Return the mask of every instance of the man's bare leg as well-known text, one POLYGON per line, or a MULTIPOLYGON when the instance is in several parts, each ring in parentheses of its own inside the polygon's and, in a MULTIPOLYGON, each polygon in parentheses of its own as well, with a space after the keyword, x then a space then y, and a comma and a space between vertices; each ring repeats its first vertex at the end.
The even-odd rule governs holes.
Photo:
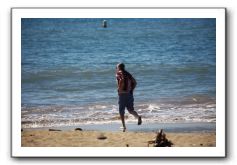
POLYGON ((124 114, 120 114, 121 122, 122 120, 123 132, 127 131, 126 130, 125 122, 124 115, 124 114))
POLYGON ((142 123, 141 116, 139 116, 137 112, 133 110, 129 110, 129 113, 133 115, 137 120, 138 118, 138 125, 142 125, 140 124, 142 123))

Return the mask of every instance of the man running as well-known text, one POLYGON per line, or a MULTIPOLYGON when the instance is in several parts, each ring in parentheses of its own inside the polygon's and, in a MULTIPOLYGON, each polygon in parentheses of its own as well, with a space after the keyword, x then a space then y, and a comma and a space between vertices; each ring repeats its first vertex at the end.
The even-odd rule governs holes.
POLYGON ((122 123, 122 127, 124 133, 126 130, 124 115, 125 113, 125 108, 127 108, 128 112, 138 119, 138 125, 141 125, 142 121, 141 116, 140 117, 134 109, 134 103, 133 92, 136 86, 136 81, 130 73, 125 70, 125 66, 123 63, 119 63, 116 68, 116 75, 118 91, 119 100, 118 105, 119 103, 119 110, 120 116, 122 123))

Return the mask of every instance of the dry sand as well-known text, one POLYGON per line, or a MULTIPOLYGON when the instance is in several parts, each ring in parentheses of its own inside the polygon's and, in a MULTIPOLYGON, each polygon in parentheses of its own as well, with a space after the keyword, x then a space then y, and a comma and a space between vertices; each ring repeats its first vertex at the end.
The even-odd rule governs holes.
MULTIPOLYGON (((37 130, 23 130, 22 133, 21 138, 22 147, 128 147, 126 146, 133 147, 148 147, 148 141, 153 140, 156 136, 156 132, 112 132, 90 131, 72 131, 68 130, 64 131, 59 131, 37 130), (98 139, 99 136, 106 137, 106 139, 98 139)), ((199 132, 201 133, 165 133, 168 140, 172 141, 174 147, 215 147, 216 143, 216 136, 215 132, 205 133, 199 132)))

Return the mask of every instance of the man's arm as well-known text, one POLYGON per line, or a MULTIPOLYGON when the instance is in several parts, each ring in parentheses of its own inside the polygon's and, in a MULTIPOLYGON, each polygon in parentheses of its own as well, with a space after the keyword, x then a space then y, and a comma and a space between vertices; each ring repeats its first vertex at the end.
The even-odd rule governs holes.
POLYGON ((137 84, 136 80, 134 80, 136 79, 132 77, 132 82, 133 86, 132 84, 132 90, 134 90, 137 84))
POLYGON ((118 90, 121 91, 123 90, 124 83, 124 79, 123 78, 119 80, 118 85, 118 90))

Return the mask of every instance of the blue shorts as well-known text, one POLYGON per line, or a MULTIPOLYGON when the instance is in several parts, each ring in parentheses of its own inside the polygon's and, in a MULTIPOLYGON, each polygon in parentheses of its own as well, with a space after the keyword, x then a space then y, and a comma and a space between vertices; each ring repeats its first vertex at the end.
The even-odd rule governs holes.
POLYGON ((123 94, 119 94, 119 102, 118 100, 119 107, 119 111, 120 115, 124 115, 125 113, 125 109, 126 107, 129 112, 134 111, 134 101, 133 94, 131 93, 121 93, 123 94))

